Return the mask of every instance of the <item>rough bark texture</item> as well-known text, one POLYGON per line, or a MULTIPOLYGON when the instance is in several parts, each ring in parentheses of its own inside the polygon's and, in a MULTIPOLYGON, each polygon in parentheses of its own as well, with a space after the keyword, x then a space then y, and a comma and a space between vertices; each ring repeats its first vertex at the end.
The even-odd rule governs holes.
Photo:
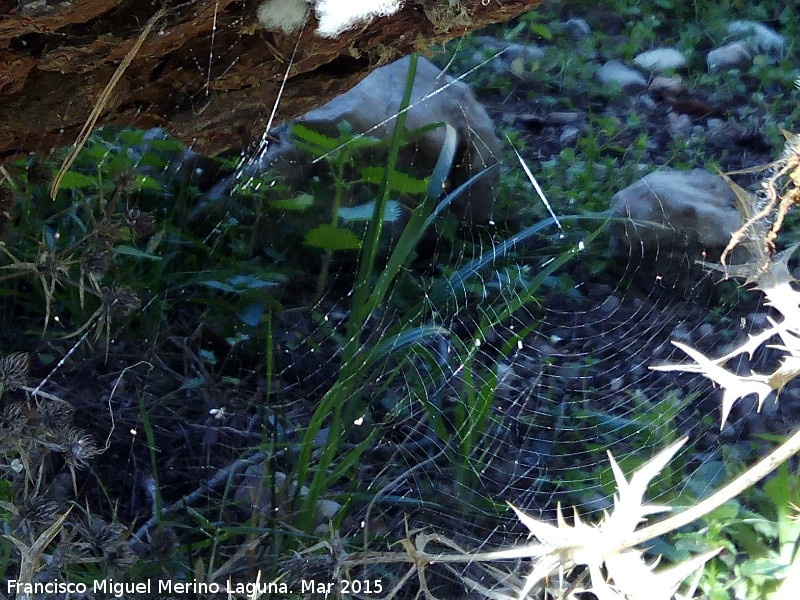
POLYGON ((142 127, 162 126, 198 151, 208 154, 245 147, 263 132, 295 47, 296 53, 275 122, 301 114, 352 87, 374 68, 415 50, 420 50, 490 23, 506 21, 542 0, 407 0, 399 12, 351 30, 334 39, 317 36, 313 16, 301 33, 290 35, 262 28, 255 17, 259 2, 235 0, 194 0, 189 2, 137 0, 0 0, 0 161, 73 143, 112 76, 136 43, 147 22, 164 6, 164 15, 159 18, 113 90, 97 124, 124 123, 142 127))

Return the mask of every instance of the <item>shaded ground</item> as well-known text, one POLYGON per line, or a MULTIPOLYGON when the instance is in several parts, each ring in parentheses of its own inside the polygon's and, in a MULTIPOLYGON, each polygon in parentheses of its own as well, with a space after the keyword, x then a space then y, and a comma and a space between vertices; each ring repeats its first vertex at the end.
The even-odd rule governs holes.
MULTIPOLYGON (((549 279, 536 296, 482 339, 478 362, 498 375, 497 393, 482 437, 470 458, 475 477, 459 475, 426 405, 434 404, 446 428, 457 418, 458 398, 484 381, 465 381, 462 364, 447 364, 441 379, 425 380, 437 359, 447 362, 447 340, 436 338, 410 359, 388 387, 380 380, 398 365, 389 361, 361 391, 375 398, 365 424, 379 433, 352 476, 325 495, 351 508, 337 530, 355 546, 365 526, 382 542, 403 538, 406 526, 434 526, 469 546, 507 542, 523 533, 505 511, 504 501, 549 515, 563 497, 587 514, 609 506, 605 450, 630 459, 685 434, 696 444, 683 458, 686 474, 718 457, 720 443, 751 441, 756 433, 784 434, 797 423, 800 391, 792 386, 765 418, 755 414, 751 403, 741 402, 721 438, 718 434, 718 395, 703 377, 649 371, 653 363, 684 360, 669 342, 675 338, 717 355, 764 325, 769 312, 729 283, 719 285, 695 269, 672 269, 676 256, 668 257, 674 281, 656 280, 637 256, 611 257, 602 240, 549 279), (409 397, 417 378, 428 381, 428 398, 409 397), (530 325, 530 329, 509 352, 503 343, 530 325)), ((291 526, 294 510, 288 500, 269 507, 266 515, 233 500, 244 468, 266 455, 274 473, 293 470, 302 429, 337 376, 352 266, 345 261, 330 291, 310 310, 288 300, 271 322, 272 367, 263 360, 264 337, 236 346, 215 332, 215 313, 188 306, 162 317, 167 336, 144 346, 132 331, 118 331, 108 345, 79 344, 71 356, 72 341, 56 340, 37 350, 67 359, 55 370, 35 363, 29 381, 48 380, 42 389, 74 406, 74 424, 88 432, 103 451, 92 458, 91 471, 79 471, 75 484, 81 502, 110 521, 113 513, 133 534, 131 546, 151 562, 193 564, 214 536, 246 521, 262 544, 248 556, 231 559, 230 572, 248 574, 270 559, 268 545, 291 526), (172 539, 162 541, 142 529, 160 502, 173 509, 172 539), (193 510, 174 504, 189 496, 193 510)), ((595 88, 589 66, 580 75, 558 76, 559 62, 576 44, 555 38, 556 53, 531 76, 478 72, 474 83, 494 118, 513 137, 558 213, 606 208, 611 194, 659 164, 691 169, 711 161, 726 170, 742 170, 774 158, 776 125, 791 126, 792 108, 770 101, 783 95, 786 88, 742 75, 743 89, 690 81, 685 97, 670 100, 650 94, 609 95, 595 88), (577 138, 564 135, 566 126, 578 127, 577 138), (553 114, 573 113, 566 124, 553 114)), ((484 273, 481 292, 497 295, 440 315, 431 304, 423 321, 445 326, 468 344, 481 315, 525 292, 511 284, 492 287, 493 275, 484 273)), ((585 16, 600 45, 591 62, 616 56, 615 36, 626 36, 625 24, 588 12, 585 16)), ((520 250, 513 260, 529 281, 561 244, 552 237, 542 237, 520 250)), ((528 225, 543 215, 538 202, 517 205, 519 198, 506 196, 507 228, 528 225)), ((73 496, 70 472, 55 464, 46 497, 64 507, 73 496)), ((681 482, 665 482, 657 493, 689 492, 701 496, 712 482, 688 476, 681 482)), ((512 157, 508 158, 504 193, 531 194, 512 157)), ((364 325, 367 335, 388 327, 398 315, 390 307, 364 325)), ((294 576, 330 567, 329 563, 291 565, 294 576)), ((222 542, 228 556, 243 543, 232 534, 222 542)), ((366 434, 356 429, 342 444, 349 450, 366 434)), ((447 264, 430 268, 436 275, 459 266, 452 256, 447 264)), ((745 459, 761 455, 766 443, 754 442, 745 459)), ((762 355, 748 366, 765 370, 771 357, 762 355)), ((313 279, 291 282, 309 296, 313 279)), ((746 174, 738 181, 750 186, 758 175, 746 174)), ((300 537, 291 547, 303 547, 309 538, 300 537)), ((573 229, 568 234, 578 240, 585 232, 573 229)), ((16 418, 7 405, 4 421, 16 418)), ((445 590, 453 575, 441 575, 445 590)))

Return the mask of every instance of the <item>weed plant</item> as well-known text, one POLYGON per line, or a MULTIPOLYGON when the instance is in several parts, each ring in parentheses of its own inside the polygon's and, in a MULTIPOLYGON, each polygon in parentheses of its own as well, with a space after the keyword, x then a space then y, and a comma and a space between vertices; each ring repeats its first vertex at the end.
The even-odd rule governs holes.
MULTIPOLYGON (((334 528, 346 518, 353 502, 366 502, 354 474, 380 429, 358 429, 362 419, 398 417, 413 401, 423 404, 425 417, 452 466, 464 506, 479 506, 471 491, 480 477, 479 460, 497 383, 495 365, 482 359, 476 343, 548 285, 548 276, 576 254, 568 249, 542 272, 517 277, 518 269, 500 270, 514 263, 514 244, 536 236, 554 223, 547 219, 485 253, 474 240, 469 253, 480 257, 437 280, 418 275, 411 266, 422 236, 444 219, 447 207, 472 181, 439 197, 455 157, 455 132, 446 125, 445 144, 434 169, 424 180, 397 170, 396 161, 406 136, 401 113, 383 163, 352 170, 355 152, 377 147, 375 140, 354 135, 343 126, 337 139, 298 127, 292 133, 300 146, 327 164, 331 195, 273 187, 263 195, 256 180, 236 190, 243 203, 198 226, 196 206, 209 202, 200 183, 176 177, 172 165, 186 150, 170 138, 153 139, 134 129, 107 128, 92 134, 51 202, 46 193, 57 166, 38 157, 3 171, 6 187, 3 209, 9 216, 0 248, 4 321, 23 325, 2 332, 3 453, 8 467, 2 477, 4 575, 28 582, 44 572, 73 579, 171 577, 219 578, 241 558, 232 547, 245 536, 250 548, 270 540, 261 562, 275 575, 279 559, 290 550, 310 545, 321 508, 335 489, 341 509, 331 517, 334 528), (107 408, 113 425, 105 442, 76 426, 68 385, 54 395, 46 384, 100 352, 105 361, 117 361, 121 346, 167 373, 175 365, 174 346, 195 374, 184 376, 178 393, 194 395, 249 385, 235 366, 243 364, 264 374, 263 396, 256 408, 263 431, 254 456, 268 457, 262 480, 275 498, 289 490, 278 519, 254 515, 245 527, 230 526, 234 489, 220 477, 174 501, 175 475, 165 472, 163 462, 170 414, 188 410, 169 397, 156 404, 145 394, 134 394, 132 412, 113 389, 107 408), (340 330, 324 325, 338 358, 338 372, 294 438, 285 400, 276 390, 277 324, 286 309, 315 311, 314 302, 330 293, 331 264, 350 261, 358 253, 350 303, 340 330), (128 507, 119 507, 111 471, 91 469, 103 452, 120 452, 116 420, 121 418, 141 442, 139 477, 147 480, 149 518, 133 532, 126 525, 128 507), (496 302, 476 312, 474 330, 456 335, 449 320, 462 302, 493 297, 484 286, 497 285, 496 302), (287 213, 294 216, 286 239, 263 245, 263 224, 287 213), (300 240, 317 269, 295 263, 279 246, 300 240), (463 395, 446 407, 437 391, 459 371, 463 395), (346 207, 344 199, 361 193, 373 189, 373 201, 346 207), (213 343, 193 347, 198 321, 213 343), (87 482, 101 495, 74 505, 87 482), (153 562, 137 561, 133 551, 146 542, 153 562), (67 473, 67 490, 53 502, 53 488, 67 473), (30 346, 32 338, 45 345, 35 353, 7 351, 30 346), (446 362, 434 348, 443 341, 452 348, 446 362), (76 550, 52 554, 54 546, 74 545, 76 550), (401 200, 409 217, 397 226, 401 200), (385 403, 400 388, 406 397, 385 403), (191 505, 199 499, 211 504, 202 510, 191 505), (330 208, 320 217, 319 202, 330 208), (511 289, 515 301, 503 303, 511 289), (289 290, 305 290, 295 299, 289 290)), ((500 343, 499 354, 508 353, 533 325, 500 343)), ((230 457, 229 477, 255 459, 230 457)), ((225 419, 222 407, 190 411, 225 419)), ((407 104, 415 71, 412 59, 405 91, 407 104)))
MULTIPOLYGON (((484 342, 525 308, 535 315, 537 302, 551 292, 566 293, 573 285, 557 273, 600 235, 602 203, 614 190, 644 174, 638 166, 649 150, 647 135, 626 136, 636 125, 593 113, 588 128, 575 145, 542 162, 536 172, 561 217, 564 229, 533 252, 527 244, 557 224, 536 201, 519 209, 517 191, 531 197, 529 178, 509 153, 500 210, 522 213, 527 228, 506 220, 490 245, 452 252, 470 260, 449 260, 434 273, 421 275, 412 266, 420 239, 443 220, 445 209, 465 188, 440 193, 455 156, 455 135, 446 125, 446 142, 434 170, 423 179, 397 169, 397 158, 406 137, 401 114, 382 163, 353 169, 355 152, 377 148, 377 141, 352 134, 344 124, 335 138, 297 127, 293 133, 298 144, 328 167, 328 178, 303 191, 272 187, 271 173, 238 189, 241 206, 221 211, 204 229, 192 222, 192 211, 206 191, 188 181, 174 189, 161 175, 183 147, 170 139, 145 141, 143 131, 109 128, 95 133, 63 181, 54 203, 45 197, 55 167, 40 159, 3 171, 6 189, 0 197, 0 214, 12 216, 0 229, 1 321, 20 325, 0 332, 3 472, 0 481, 3 541, 0 545, 0 576, 27 580, 44 575, 88 579, 116 574, 131 578, 161 575, 216 580, 256 563, 277 576, 279 561, 292 551, 316 546, 324 503, 334 498, 339 508, 327 517, 334 530, 360 505, 378 498, 359 481, 359 467, 385 424, 414 414, 431 431, 452 474, 465 519, 472 508, 499 515, 505 508, 499 500, 478 497, 499 380, 496 359, 506 356, 539 324, 534 317, 493 344, 495 354, 483 352, 484 342), (260 427, 249 457, 239 452, 212 485, 183 493, 182 500, 170 502, 163 465, 163 408, 134 393, 150 504, 145 525, 132 533, 118 517, 118 498, 91 464, 107 447, 74 423, 74 406, 40 385, 69 359, 111 358, 122 338, 149 360, 174 366, 178 361, 165 348, 174 343, 196 374, 183 380, 180 390, 205 393, 220 381, 236 390, 246 379, 231 367, 238 360, 263 380, 255 409, 260 427), (315 400, 297 409, 278 386, 278 350, 287 347, 278 325, 287 309, 308 311, 325 336, 318 349, 336 354, 336 376, 315 400), (261 478, 277 516, 253 513, 245 524, 231 518, 236 471, 265 458, 261 478), (339 328, 320 317, 319 301, 329 295, 338 262, 356 265, 350 286, 353 292, 339 328), (105 512, 76 501, 78 484, 90 478, 103 493, 105 512), (199 321, 217 343, 194 349, 189 342, 199 321), (278 221, 290 235, 265 243, 264 226, 278 221), (285 251, 299 240, 308 260, 300 264, 285 251), (344 200, 370 189, 371 200, 349 207, 344 200), (149 561, 137 560, 132 551, 148 539, 149 561), (459 394, 446 399, 441 382, 457 382, 459 394), (66 491, 54 500, 39 493, 59 485, 66 491), (410 196, 405 224, 396 216, 410 196), (191 504, 199 497, 210 500, 204 508, 191 504)), ((735 563, 713 558, 699 585, 711 597, 757 597, 776 588, 773 578, 791 560, 797 535, 786 501, 795 501, 796 474, 784 468, 763 491, 705 516, 708 534, 683 532, 657 547, 670 561, 685 561, 694 551, 726 546, 735 557, 745 547, 753 560, 735 563)), ((673 397, 655 407, 645 398, 631 397, 637 426, 608 411, 590 410, 558 417, 559 403, 550 399, 555 423, 568 416, 593 424, 600 438, 627 432, 629 446, 649 445, 655 437, 676 448, 679 436, 671 418, 694 399, 673 397)), ((722 34, 699 26, 697 5, 666 1, 648 5, 620 0, 613 7, 625 20, 643 17, 623 54, 632 55, 652 43, 667 18, 687 24, 675 43, 694 45, 722 34)), ((525 86, 561 89, 584 86, 590 58, 558 46, 539 63, 514 67, 525 86)), ((558 39, 541 13, 530 13, 511 25, 505 37, 522 41, 558 39)), ((606 492, 622 482, 608 470, 570 473, 572 480, 539 482, 545 494, 560 486, 579 494, 588 481, 600 480, 606 492)), ((690 145, 672 147, 671 164, 687 168, 700 162, 690 145)), ((667 488, 687 467, 657 459, 667 488)), ((787 72, 761 68, 756 74, 766 88, 784 80, 787 72)), ((519 83, 491 77, 475 82, 486 89, 509 91, 519 83)), ((581 444, 556 427, 548 444, 581 444)), ((435 556, 408 550, 420 573, 435 556)), ((731 1, 719 11, 737 8, 755 17, 759 10, 731 1)), ((619 462, 627 472, 643 465, 632 457, 619 462)), ((413 59, 404 89, 406 106, 414 75, 413 59)), ((716 85, 720 76, 701 75, 699 84, 716 85)), ((552 531, 522 518, 534 534, 552 531)), ((604 257, 595 253, 596 271, 605 269, 604 257)), ((473 42, 462 40, 456 61, 473 42)), ((513 592, 528 585, 521 577, 513 592)))

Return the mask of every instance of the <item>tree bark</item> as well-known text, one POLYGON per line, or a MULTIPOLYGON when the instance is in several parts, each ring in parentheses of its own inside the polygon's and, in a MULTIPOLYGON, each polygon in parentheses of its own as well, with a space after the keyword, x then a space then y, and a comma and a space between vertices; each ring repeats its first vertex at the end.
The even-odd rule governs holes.
POLYGON ((141 0, 0 0, 0 61, 0 163, 25 154, 73 144, 96 105, 102 107, 97 124, 121 123, 144 128, 160 126, 199 152, 210 154, 246 147, 264 132, 288 68, 289 73, 274 123, 302 114, 351 88, 370 71, 405 54, 426 48, 491 23, 505 21, 542 2, 538 0, 407 0, 398 12, 332 38, 317 35, 315 17, 294 34, 266 30, 255 18, 259 3, 251 0, 202 0, 154 2, 141 0), (104 103, 99 99, 119 69, 122 73, 104 103))

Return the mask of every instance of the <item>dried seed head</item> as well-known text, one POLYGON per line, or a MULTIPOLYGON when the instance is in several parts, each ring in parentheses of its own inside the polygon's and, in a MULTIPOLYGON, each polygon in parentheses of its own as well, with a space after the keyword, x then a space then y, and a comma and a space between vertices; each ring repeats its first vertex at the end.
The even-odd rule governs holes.
POLYGON ((153 232, 155 220, 153 214, 148 212, 143 212, 138 209, 131 209, 127 214, 126 219, 127 223, 131 229, 135 237, 140 238, 149 236, 153 232))
POLYGON ((169 527, 157 527, 149 530, 148 533, 151 555, 155 557, 166 557, 171 556, 174 550, 178 545, 178 539, 174 530, 169 527))
POLYGON ((105 287, 101 289, 101 298, 111 316, 115 318, 125 317, 138 310, 141 306, 141 301, 136 293, 128 286, 122 286, 112 289, 105 287))
POLYGON ((0 359, 0 396, 7 390, 12 390, 25 385, 27 376, 30 366, 30 357, 28 353, 22 352, 18 352, 6 356, 0 359))
POLYGON ((116 179, 116 189, 115 191, 122 195, 128 195, 135 190, 137 181, 137 176, 135 171, 131 169, 125 169, 117 174, 116 179))
POLYGON ((0 447, 27 445, 25 440, 31 437, 31 412, 26 403, 21 401, 7 404, 0 412, 0 447))
POLYGON ((106 568, 110 573, 125 571, 134 565, 140 559, 127 542, 120 542, 112 551, 105 553, 106 563, 106 568))
POLYGON ((92 542, 96 547, 104 552, 113 551, 119 544, 123 534, 126 530, 125 526, 120 523, 107 523, 103 520, 99 518, 92 518, 90 525, 90 531, 92 535, 92 542))
POLYGON ((108 246, 112 246, 124 237, 124 233, 121 224, 117 223, 112 223, 100 222, 95 225, 95 233, 100 240, 108 246))
POLYGON ((122 524, 118 522, 108 522, 90 513, 86 513, 84 519, 75 525, 80 533, 86 551, 96 556, 101 555, 105 560, 105 566, 108 571, 122 571, 133 565, 139 559, 130 547, 127 540, 128 529, 122 524))
POLYGON ((19 529, 36 537, 54 522, 59 512, 59 507, 57 503, 42 496, 34 495, 27 495, 18 506, 18 513, 15 518, 16 524, 19 529))
POLYGON ((104 250, 91 249, 86 255, 84 262, 85 268, 88 272, 101 274, 107 272, 111 266, 112 256, 110 251, 104 250))
POLYGON ((65 460, 68 466, 72 468, 86 468, 90 460, 101 452, 92 438, 85 432, 79 429, 72 428, 68 431, 65 442, 62 449, 65 454, 65 460))
POLYGON ((62 429, 71 422, 74 414, 74 407, 68 402, 58 399, 48 398, 37 401, 37 406, 41 425, 48 430, 55 430, 62 429))

